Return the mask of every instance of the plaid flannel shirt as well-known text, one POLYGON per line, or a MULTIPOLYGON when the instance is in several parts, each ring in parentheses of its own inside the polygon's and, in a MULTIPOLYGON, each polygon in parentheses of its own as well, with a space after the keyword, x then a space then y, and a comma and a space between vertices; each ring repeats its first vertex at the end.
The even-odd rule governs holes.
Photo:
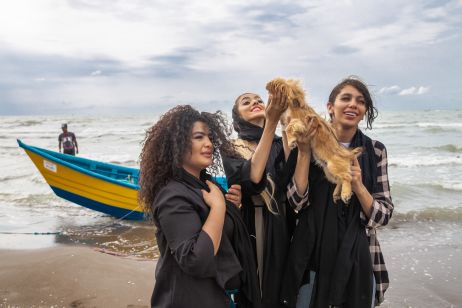
MULTIPOLYGON (((372 194, 373 200, 373 209, 370 218, 367 218, 363 211, 360 212, 360 219, 365 228, 368 239, 374 275, 376 283, 376 306, 384 301, 384 294, 389 285, 389 279, 383 256, 377 237, 376 228, 386 225, 391 217, 394 208, 391 197, 387 170, 388 166, 386 149, 384 145, 378 141, 372 140, 377 162, 377 182, 378 190, 372 194)), ((287 188, 287 197, 290 205, 296 212, 309 205, 308 188, 304 195, 299 195, 293 177, 287 188)))

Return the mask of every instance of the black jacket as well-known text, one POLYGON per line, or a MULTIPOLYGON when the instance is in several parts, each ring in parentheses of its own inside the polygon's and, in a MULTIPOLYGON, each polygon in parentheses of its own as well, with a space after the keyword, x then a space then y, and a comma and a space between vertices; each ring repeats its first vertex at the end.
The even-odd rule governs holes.
POLYGON ((241 307, 259 307, 259 291, 256 276, 256 269, 251 250, 251 246, 247 231, 235 206, 227 203, 227 212, 224 226, 233 229, 231 239, 224 232, 217 255, 215 257, 212 241, 208 234, 201 230, 209 212, 209 208, 203 200, 201 189, 209 190, 204 182, 183 171, 180 177, 169 181, 166 186, 161 189, 154 202, 154 216, 157 229, 156 236, 161 255, 156 268, 156 281, 151 300, 151 307, 166 307, 229 308, 229 298, 225 293, 226 283, 239 277, 240 285, 241 307))
MULTIPOLYGON (((274 307, 282 307, 279 295, 291 235, 295 221, 293 212, 288 206, 286 202, 286 190, 287 180, 286 178, 284 153, 281 140, 280 138, 274 140, 266 167, 265 174, 269 174, 275 184, 276 188, 274 195, 279 214, 277 215, 273 214, 263 207, 265 232, 264 255, 264 265, 262 281, 262 305, 269 308, 274 307)), ((256 184, 250 180, 250 160, 230 158, 224 156, 223 160, 226 176, 228 181, 228 185, 237 184, 241 184, 242 194, 242 207, 241 209, 244 221, 253 239, 254 252, 256 255, 255 232, 255 209, 252 201, 251 196, 259 194, 267 185, 267 179, 264 175, 260 183, 256 184)))
MULTIPOLYGON (((372 300, 372 265, 368 242, 364 227, 360 220, 361 205, 354 194, 347 207, 341 200, 334 204, 332 195, 335 185, 327 181, 323 169, 311 161, 309 176, 309 205, 298 214, 298 223, 293 236, 283 283, 281 290, 281 298, 288 307, 295 307, 299 288, 303 284, 306 272, 310 270, 316 271, 312 300, 310 307, 326 308, 330 305, 346 307, 363 308, 370 307, 372 300)), ((288 169, 293 170, 297 159, 297 150, 293 150, 287 162, 288 169)), ((371 172, 361 156, 360 164, 364 176, 371 172)), ((368 189, 372 184, 362 179, 368 189)))

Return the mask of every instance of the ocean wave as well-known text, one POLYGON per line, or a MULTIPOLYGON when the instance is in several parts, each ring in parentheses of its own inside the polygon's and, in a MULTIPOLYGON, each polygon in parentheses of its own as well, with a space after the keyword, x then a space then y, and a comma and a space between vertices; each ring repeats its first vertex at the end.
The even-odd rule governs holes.
POLYGON ((399 123, 393 122, 385 122, 374 124, 374 128, 381 129, 405 128, 414 127, 425 128, 434 129, 432 128, 439 129, 437 128, 446 129, 461 129, 462 127, 462 123, 456 122, 448 122, 450 123, 442 122, 425 122, 415 121, 411 121, 409 122, 403 122, 399 123))
POLYGON ((14 180, 25 178, 29 177, 31 175, 27 174, 22 174, 24 175, 12 175, 0 176, 0 182, 4 182, 14 180))
POLYGON ((462 123, 458 122, 448 122, 450 123, 444 122, 446 123, 438 122, 421 122, 417 123, 418 128, 419 127, 428 128, 434 128, 438 127, 443 128, 462 128, 462 123))
POLYGON ((142 139, 139 137, 143 135, 139 132, 135 132, 131 131, 126 130, 128 131, 123 131, 110 133, 98 134, 90 137, 95 138, 100 138, 115 137, 119 139, 129 140, 129 138, 134 136, 139 138, 136 138, 140 140, 142 139))
POLYGON ((117 161, 119 160, 110 160, 109 163, 123 166, 137 166, 137 161, 133 160, 117 161))
POLYGON ((434 126, 436 127, 429 127, 424 129, 425 134, 426 133, 435 134, 449 132, 454 130, 442 127, 434 126))
POLYGON ((398 194, 400 195, 408 193, 411 191, 425 190, 426 191, 435 191, 435 193, 457 193, 462 191, 462 182, 456 182, 434 183, 421 183, 415 182, 411 184, 402 183, 398 182, 394 182, 391 186, 394 194, 398 194))
POLYGON ((427 153, 433 153, 436 151, 440 152, 455 153, 462 153, 462 146, 457 145, 453 144, 444 144, 446 145, 434 146, 422 146, 416 147, 418 150, 422 150, 426 152, 427 153))
MULTIPOLYGON (((43 194, 31 194, 24 196, 18 196, 13 194, 9 194, 7 200, 15 204, 20 205, 25 205, 29 206, 34 207, 41 205, 47 205, 47 206, 52 203, 55 205, 57 198, 59 201, 59 199, 55 194, 50 192, 51 193, 43 194)), ((6 193, 2 195, 6 196, 6 193)))
POLYGON ((389 167, 414 167, 433 166, 456 165, 462 165, 462 156, 458 155, 453 156, 440 156, 430 157, 426 156, 412 157, 407 157, 401 158, 395 157, 389 160, 389 167))
POLYGON ((413 210, 405 213, 401 213, 396 211, 393 215, 393 220, 396 222, 404 222, 433 221, 439 221, 458 222, 462 222, 462 207, 458 207, 453 209, 445 208, 428 208, 420 210, 413 210))
POLYGON ((17 127, 24 127, 39 125, 43 123, 43 120, 23 120, 25 121, 16 122, 15 125, 17 127))
POLYGON ((447 145, 438 146, 433 148, 441 151, 444 151, 454 153, 462 152, 462 146, 458 146, 453 144, 445 144, 447 145))

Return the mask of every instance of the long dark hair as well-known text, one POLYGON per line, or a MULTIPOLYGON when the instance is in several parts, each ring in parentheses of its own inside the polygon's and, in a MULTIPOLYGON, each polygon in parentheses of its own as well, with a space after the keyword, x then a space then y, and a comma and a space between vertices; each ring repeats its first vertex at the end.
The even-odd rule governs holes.
POLYGON ((344 87, 349 85, 357 89, 363 96, 365 100, 366 104, 366 111, 365 115, 368 129, 372 129, 372 122, 376 119, 378 115, 378 111, 374 105, 371 95, 366 85, 359 77, 355 76, 349 76, 336 85, 331 92, 329 96, 329 102, 334 104, 337 96, 341 91, 344 87))
POLYGON ((223 167, 219 153, 225 154, 231 157, 238 155, 234 149, 228 138, 233 131, 220 111, 213 113, 199 112, 189 105, 180 105, 171 109, 161 116, 159 120, 150 128, 146 132, 142 150, 140 154, 140 174, 138 198, 139 203, 142 204, 144 211, 149 219, 153 219, 152 206, 156 195, 162 187, 166 185, 170 180, 179 174, 182 167, 184 154, 191 150, 191 130, 194 123, 198 121, 204 122, 209 128, 211 141, 213 145, 213 164, 207 168, 212 175, 218 175, 223 172, 223 167))

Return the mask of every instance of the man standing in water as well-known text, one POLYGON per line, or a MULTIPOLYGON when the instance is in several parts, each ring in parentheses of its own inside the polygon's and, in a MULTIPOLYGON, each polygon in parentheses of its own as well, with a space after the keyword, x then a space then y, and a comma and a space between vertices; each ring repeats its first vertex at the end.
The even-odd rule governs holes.
POLYGON ((61 145, 63 145, 63 153, 66 154, 73 155, 78 154, 78 145, 76 139, 75 134, 71 132, 68 132, 67 127, 67 123, 65 123, 61 125, 61 126, 63 133, 60 134, 58 139, 59 143, 59 151, 61 154, 61 145))

